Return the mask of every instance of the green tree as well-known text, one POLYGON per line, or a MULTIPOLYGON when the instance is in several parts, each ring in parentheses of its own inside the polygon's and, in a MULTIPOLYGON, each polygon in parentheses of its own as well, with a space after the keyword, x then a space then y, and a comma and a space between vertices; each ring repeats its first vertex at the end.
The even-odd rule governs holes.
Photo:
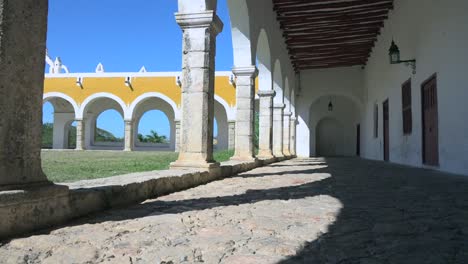
POLYGON ((146 138, 146 142, 153 143, 167 143, 167 137, 163 135, 159 135, 156 131, 152 130, 150 131, 150 135, 146 135, 145 140, 146 138))

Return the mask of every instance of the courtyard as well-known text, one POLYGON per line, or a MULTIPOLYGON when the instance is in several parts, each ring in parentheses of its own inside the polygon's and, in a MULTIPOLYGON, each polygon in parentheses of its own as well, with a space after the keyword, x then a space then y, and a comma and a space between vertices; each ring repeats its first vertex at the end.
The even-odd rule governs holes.
MULTIPOLYGON (((55 182, 71 182, 75 181, 102 178, 137 172, 161 170, 167 170, 171 162, 173 162, 177 159, 178 153, 172 152, 155 151, 147 152, 142 151, 136 152, 108 151, 58 151, 42 150, 42 167, 49 180, 55 182)), ((233 151, 225 150, 223 151, 214 151, 214 159, 219 162, 227 161, 233 155, 233 151)))
POLYGON ((63 226, 4 242, 0 246, 0 263, 243 263, 466 263, 468 256, 468 178, 436 171, 352 158, 311 158, 286 161, 257 169, 184 191, 171 194, 130 207, 107 211, 83 218, 63 226))

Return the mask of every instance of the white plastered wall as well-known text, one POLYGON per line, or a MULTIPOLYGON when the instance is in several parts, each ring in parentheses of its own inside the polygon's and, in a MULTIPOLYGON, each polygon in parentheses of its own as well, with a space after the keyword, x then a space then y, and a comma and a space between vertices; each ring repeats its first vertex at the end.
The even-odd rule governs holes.
POLYGON ((365 158, 382 160, 383 156, 382 127, 382 102, 388 98, 390 111, 390 161, 409 165, 422 166, 422 129, 421 106, 421 84, 433 74, 437 73, 439 130, 439 158, 441 170, 457 173, 468 174, 468 131, 466 98, 468 98, 468 1, 460 0, 396 0, 394 9, 387 20, 370 58, 364 73, 364 82, 366 94, 365 113, 362 129, 362 139, 363 143, 362 154, 365 158), (407 136, 403 135, 402 116, 401 85, 410 78, 412 79, 412 112, 413 126, 412 133, 407 136), (412 70, 402 64, 398 65, 389 65, 388 50, 393 37, 400 49, 402 59, 417 59, 417 73, 412 76, 412 70), (379 138, 373 139, 373 107, 376 102, 379 107, 379 138))

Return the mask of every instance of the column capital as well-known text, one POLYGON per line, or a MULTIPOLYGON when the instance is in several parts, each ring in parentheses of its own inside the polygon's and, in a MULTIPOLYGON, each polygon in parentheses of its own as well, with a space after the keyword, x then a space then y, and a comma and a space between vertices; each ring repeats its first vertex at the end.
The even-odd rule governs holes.
POLYGON ((253 78, 255 78, 258 74, 258 69, 255 67, 257 66, 247 66, 243 67, 234 67, 232 70, 233 74, 237 76, 247 76, 253 78))
POLYGON ((235 124, 236 122, 236 120, 228 120, 228 123, 231 124, 235 124))
POLYGON ((281 103, 274 103, 273 108, 278 109, 284 109, 285 108, 285 104, 281 103))
POLYGON ((296 121, 297 120, 296 116, 292 115, 290 118, 291 121, 296 121))
POLYGON ((223 24, 221 20, 214 11, 210 10, 209 11, 193 13, 176 13, 175 15, 176 21, 182 29, 197 28, 207 28, 212 27, 214 30, 215 35, 219 33, 223 30, 223 24))
POLYGON ((274 97, 276 94, 277 93, 273 90, 259 90, 257 93, 258 96, 261 97, 274 97))
POLYGON ((286 116, 290 116, 288 117, 292 116, 292 113, 290 112, 284 112, 283 115, 286 116))

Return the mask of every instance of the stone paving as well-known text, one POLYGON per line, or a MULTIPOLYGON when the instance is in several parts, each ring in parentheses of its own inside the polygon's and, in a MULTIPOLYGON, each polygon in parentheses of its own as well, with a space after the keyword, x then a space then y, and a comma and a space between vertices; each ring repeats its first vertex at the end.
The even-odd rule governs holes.
POLYGON ((243 264, 260 263, 468 263, 468 177, 452 175, 433 171, 349 158, 327 159, 298 159, 275 164, 185 191, 172 194, 131 207, 101 213, 43 233, 13 240, 0 244, 0 263, 235 263, 243 264))

